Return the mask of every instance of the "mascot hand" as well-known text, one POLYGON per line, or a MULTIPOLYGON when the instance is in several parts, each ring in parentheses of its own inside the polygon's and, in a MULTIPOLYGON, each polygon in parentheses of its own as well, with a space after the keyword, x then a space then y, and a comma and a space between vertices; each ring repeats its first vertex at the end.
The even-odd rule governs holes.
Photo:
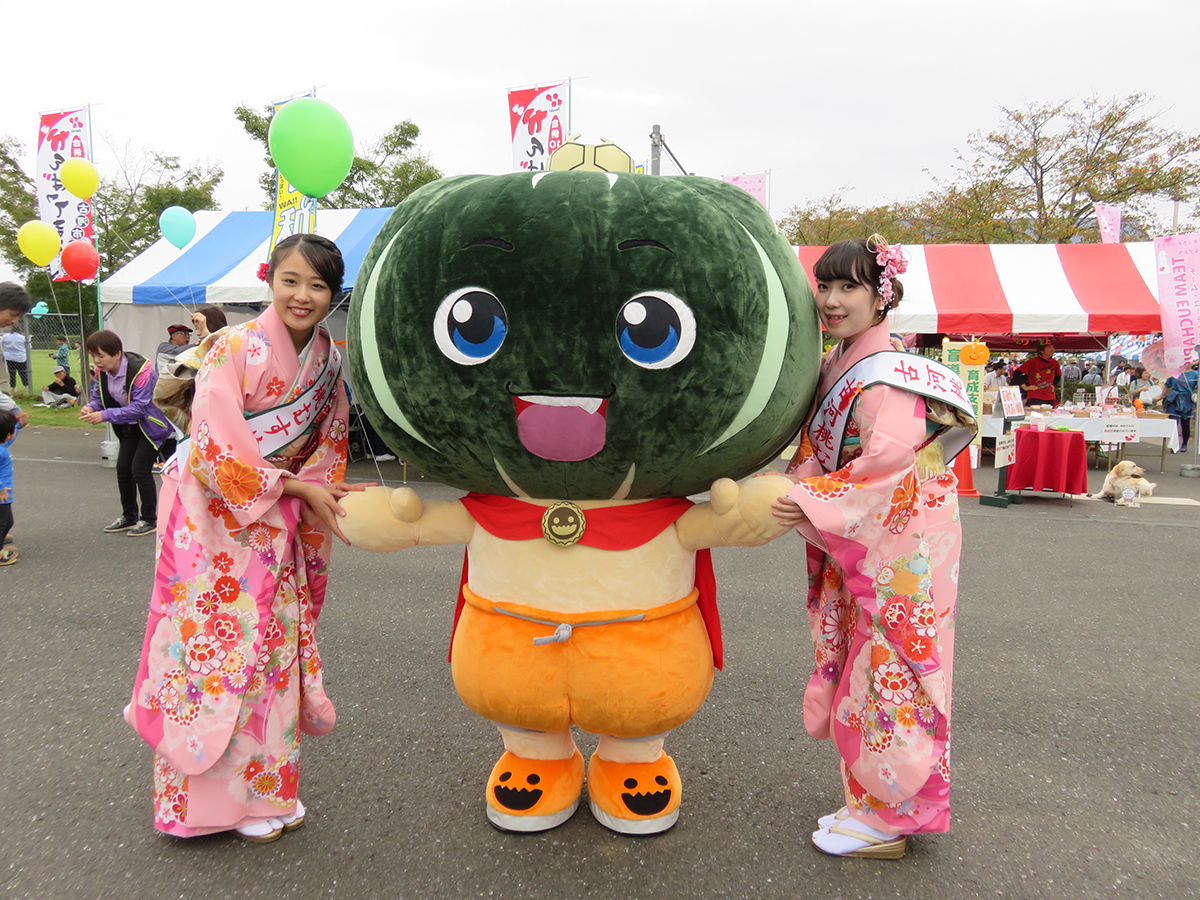
POLYGON ((422 501, 411 489, 401 488, 394 490, 382 487, 374 487, 348 495, 340 501, 347 514, 340 521, 342 530, 353 546, 376 552, 394 551, 414 547, 418 542, 419 532, 417 527, 424 510, 422 501))
POLYGON ((793 481, 782 474, 770 474, 748 480, 740 485, 729 479, 718 479, 712 486, 710 494, 713 523, 723 543, 740 546, 756 546, 764 544, 790 531, 790 527, 781 525, 772 512, 771 503, 794 487, 793 481))

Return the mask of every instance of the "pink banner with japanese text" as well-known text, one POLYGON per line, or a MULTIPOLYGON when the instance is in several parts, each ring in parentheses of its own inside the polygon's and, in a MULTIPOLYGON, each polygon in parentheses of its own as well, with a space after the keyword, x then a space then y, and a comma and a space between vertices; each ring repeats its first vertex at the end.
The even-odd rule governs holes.
MULTIPOLYGON (((87 111, 80 109, 45 114, 41 115, 38 135, 35 178, 39 219, 55 227, 59 233, 62 244, 82 239, 95 243, 92 202, 74 196, 64 186, 58 176, 58 171, 67 160, 76 157, 89 158, 89 127, 87 111)), ((57 257, 48 265, 54 281, 71 280, 62 267, 61 257, 57 257)))
POLYGON ((550 155, 562 145, 566 138, 564 133, 569 121, 568 94, 565 83, 513 90, 508 92, 514 171, 543 171, 547 169, 550 155))
POLYGON ((1200 322, 1200 233, 1154 238, 1158 280, 1158 290, 1162 319, 1164 365, 1171 375, 1178 375, 1197 358, 1197 341, 1200 322))
POLYGON ((1120 243, 1121 237, 1122 213, 1120 207, 1106 204, 1096 203, 1094 207, 1098 222, 1101 243, 1120 243))
POLYGON ((768 207, 767 191, 768 173, 731 175, 722 176, 722 180, 740 187, 762 203, 764 207, 768 207))

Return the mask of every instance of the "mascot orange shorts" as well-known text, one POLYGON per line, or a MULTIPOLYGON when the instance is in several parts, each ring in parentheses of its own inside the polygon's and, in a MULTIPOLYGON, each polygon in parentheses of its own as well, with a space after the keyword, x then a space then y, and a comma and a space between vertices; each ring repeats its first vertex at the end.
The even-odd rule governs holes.
POLYGON ((713 683, 713 656, 705 624, 696 604, 696 591, 677 602, 647 611, 639 621, 617 621, 640 611, 570 615, 487 601, 464 587, 465 604, 455 632, 452 649, 452 675, 461 699, 471 710, 497 723, 543 732, 559 731, 575 725, 587 732, 625 738, 643 738, 667 732, 691 718, 705 701, 713 683), (550 640, 535 646, 534 639, 550 640))

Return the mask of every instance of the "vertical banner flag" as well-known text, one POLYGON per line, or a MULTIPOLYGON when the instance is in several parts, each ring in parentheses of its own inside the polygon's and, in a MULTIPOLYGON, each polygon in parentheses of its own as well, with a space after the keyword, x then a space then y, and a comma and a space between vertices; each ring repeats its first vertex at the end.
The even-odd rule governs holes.
POLYGON ((1174 377, 1198 359, 1198 327, 1200 323, 1200 234, 1159 236, 1154 240, 1158 279, 1158 297, 1161 309, 1165 367, 1174 377))
POLYGON ((510 90, 508 94, 514 171, 543 171, 547 169, 550 155, 564 143, 569 111, 565 82, 548 86, 510 90))
MULTIPOLYGON (((74 240, 85 239, 94 244, 94 227, 92 202, 74 196, 64 186, 58 176, 58 171, 67 160, 76 157, 89 158, 88 112, 83 109, 47 113, 41 116, 37 144, 36 188, 39 218, 56 228, 64 245, 74 240)), ((71 280, 63 268, 60 256, 48 264, 53 281, 71 280)))
POLYGON ((1121 239, 1122 212, 1118 206, 1095 203, 1094 208, 1098 220, 1101 243, 1119 243, 1121 239))
MULTIPOLYGON (((316 231, 316 221, 317 207, 315 198, 305 196, 294 188, 276 168, 276 191, 275 216, 268 258, 272 254, 277 243, 285 238, 298 233, 310 233, 316 231)), ((273 112, 278 113, 279 109, 289 101, 284 101, 273 105, 273 112)), ((309 97, 314 96, 311 92, 302 96, 309 97)))
POLYGON ((768 172, 754 174, 746 174, 722 176, 723 181, 736 185, 757 199, 764 207, 768 207, 767 188, 768 172))
MULTIPOLYGON (((985 366, 981 364, 967 364, 961 358, 962 347, 967 346, 966 342, 952 342, 948 339, 943 339, 942 350, 942 362, 956 373, 963 381, 977 421, 981 420, 981 393, 983 373, 985 366)), ((981 428, 976 431, 971 445, 981 445, 982 439, 981 428)), ((974 462, 972 467, 978 467, 974 462)))

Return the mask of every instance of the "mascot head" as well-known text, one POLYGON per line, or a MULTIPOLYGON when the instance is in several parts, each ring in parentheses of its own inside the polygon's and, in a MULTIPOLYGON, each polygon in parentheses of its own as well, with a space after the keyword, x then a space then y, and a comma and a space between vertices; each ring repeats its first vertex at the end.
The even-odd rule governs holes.
POLYGON ((809 286, 796 257, 762 206, 738 187, 711 179, 584 172, 449 177, 421 188, 397 207, 372 244, 356 280, 349 321, 350 360, 355 386, 372 425, 399 455, 438 480, 472 491, 537 498, 634 499, 685 495, 705 490, 717 476, 742 477, 772 460, 801 426, 814 393, 820 360, 819 328, 809 286))

